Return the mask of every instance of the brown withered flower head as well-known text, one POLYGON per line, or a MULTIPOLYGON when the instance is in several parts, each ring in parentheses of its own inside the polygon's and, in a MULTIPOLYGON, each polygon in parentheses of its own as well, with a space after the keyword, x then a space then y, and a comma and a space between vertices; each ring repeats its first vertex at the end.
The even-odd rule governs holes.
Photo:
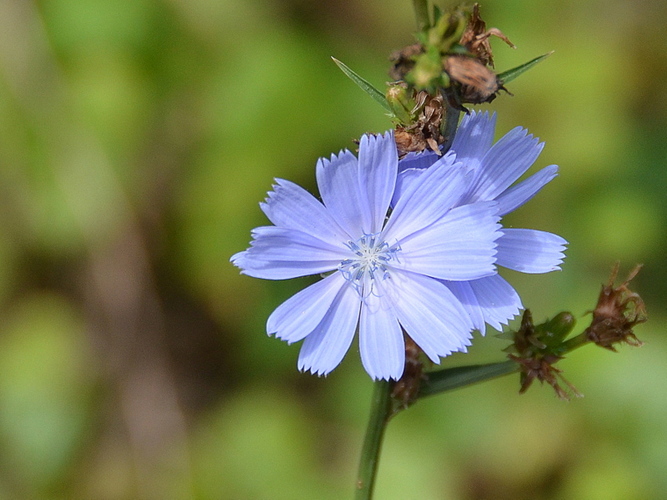
POLYGON ((466 48, 470 55, 451 55, 444 60, 444 69, 452 80, 459 83, 461 87, 458 92, 459 96, 451 95, 458 98, 458 107, 463 103, 479 104, 490 102, 494 100, 498 91, 504 88, 494 72, 488 66, 493 67, 493 55, 489 40, 490 36, 496 36, 508 44, 511 48, 516 48, 512 42, 497 28, 486 29, 486 24, 479 15, 479 4, 475 3, 473 7, 473 11, 465 30, 461 37, 459 44, 466 48))
POLYGON ((497 28, 492 28, 486 31, 486 24, 481 18, 479 14, 479 4, 475 3, 473 6, 473 11, 468 24, 461 38, 459 43, 463 46, 482 63, 494 67, 492 50, 489 41, 490 36, 495 36, 501 39, 512 48, 516 48, 514 44, 497 28))
POLYGON ((420 152, 426 149, 427 147, 438 154, 441 154, 439 147, 444 141, 444 137, 441 132, 441 126, 444 115, 443 97, 439 95, 434 97, 423 91, 419 91, 415 97, 415 109, 411 111, 415 116, 415 120, 410 124, 396 126, 395 135, 395 139, 399 155, 404 155, 410 152, 420 152))
POLYGON ((616 263, 607 285, 603 285, 598 300, 596 308, 592 311, 593 319, 590 326, 586 329, 585 333, 588 339, 600 346, 616 352, 614 344, 625 343, 634 346, 639 346, 643 344, 635 335, 632 329, 637 325, 647 320, 647 314, 644 302, 638 294, 630 290, 628 286, 630 282, 638 273, 642 266, 638 265, 630 272, 626 280, 615 288, 614 284, 620 264, 616 263))
MULTIPOLYGON (((572 384, 563 377, 562 371, 552 365, 564 358, 553 353, 548 330, 538 329, 534 325, 530 311, 525 309, 520 328, 514 335, 514 344, 510 347, 517 354, 509 354, 508 357, 519 364, 521 369, 520 379, 521 383, 520 393, 524 394, 536 379, 543 383, 545 382, 551 386, 560 399, 569 400, 572 394, 577 397, 583 397, 572 384), (564 384, 567 389, 563 388, 560 383, 564 384)), ((563 340, 557 337, 556 341, 563 340)))
POLYGON ((389 57, 389 59, 392 65, 389 71, 389 76, 395 81, 404 80, 406 75, 415 66, 414 58, 425 51, 423 47, 420 43, 414 43, 399 50, 392 53, 389 57))
POLYGON ((395 382, 392 391, 392 396, 401 409, 407 408, 417 400, 418 395, 421 383, 427 376, 424 372, 421 357, 422 352, 418 345, 405 333, 405 346, 406 352, 404 372, 400 379, 395 382))

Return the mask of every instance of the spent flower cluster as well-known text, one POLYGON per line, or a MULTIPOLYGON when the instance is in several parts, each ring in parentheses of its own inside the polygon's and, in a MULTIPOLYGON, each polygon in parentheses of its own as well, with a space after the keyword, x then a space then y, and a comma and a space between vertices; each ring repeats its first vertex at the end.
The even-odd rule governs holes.
POLYGON ((637 347, 643 344, 632 331, 635 326, 647 320, 647 314, 645 305, 638 293, 631 291, 628 285, 641 269, 641 265, 636 266, 629 274, 626 280, 618 286, 614 286, 614 282, 618 273, 619 264, 617 263, 612 272, 608 284, 602 286, 596 307, 591 313, 593 317, 591 324, 585 331, 586 337, 597 345, 613 351, 617 351, 613 344, 622 343, 637 347))
POLYGON ((521 385, 520 393, 525 393, 535 379, 550 384, 560 399, 569 399, 571 394, 582 397, 575 387, 563 377, 562 371, 553 365, 563 359, 565 354, 581 346, 592 343, 609 350, 616 352, 615 344, 623 343, 636 347, 643 345, 634 333, 633 328, 647 319, 646 309, 642 298, 628 287, 630 282, 638 273, 642 266, 638 265, 630 272, 628 278, 618 286, 613 286, 620 266, 617 262, 612 271, 608 284, 602 286, 595 309, 590 312, 592 316, 591 324, 581 333, 571 338, 567 338, 575 325, 575 318, 570 312, 562 312, 541 324, 535 325, 530 311, 525 309, 520 327, 514 332, 506 332, 498 337, 511 338, 514 342, 506 349, 509 358, 519 365, 521 385), (561 387, 560 382, 565 384, 566 388, 561 387))

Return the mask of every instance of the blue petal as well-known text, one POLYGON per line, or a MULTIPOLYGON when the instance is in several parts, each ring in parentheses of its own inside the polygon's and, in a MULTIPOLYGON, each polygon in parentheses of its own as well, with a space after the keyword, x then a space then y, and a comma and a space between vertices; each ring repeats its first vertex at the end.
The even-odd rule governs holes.
POLYGON ((464 348, 470 344, 471 332, 473 325, 465 309, 444 284, 431 278, 417 274, 395 271, 387 282, 386 289, 400 323, 407 333, 433 362, 439 363, 439 358, 464 348))
POLYGON ((401 250, 396 264, 391 263, 394 267, 438 278, 457 281, 475 279, 495 273, 496 241, 501 235, 496 202, 480 202, 455 208, 450 211, 439 221, 414 234, 398 240, 401 250))
POLYGON ((498 241, 497 264, 517 271, 534 274, 539 273, 544 273, 560 269, 560 265, 564 258, 564 252, 567 241, 553 233, 527 229, 503 229, 503 235, 498 241))
POLYGON ((438 220, 452 208, 458 202, 465 190, 469 180, 466 176, 467 171, 462 168, 461 164, 455 164, 453 155, 447 155, 416 178, 398 200, 384 230, 385 241, 395 240, 399 241, 405 236, 420 230, 438 220))
POLYGON ((451 148, 456 155, 457 161, 461 161, 465 164, 474 168, 478 168, 481 161, 484 156, 491 147, 493 142, 496 119, 495 112, 491 115, 486 112, 472 112, 464 116, 457 131, 451 148))
POLYGON ((336 247, 300 231, 270 226, 266 226, 253 229, 254 239, 251 243, 251 247, 245 251, 234 255, 231 259, 232 263, 241 269, 243 274, 264 279, 284 279, 327 272, 337 268, 341 261, 350 255, 349 249, 341 245, 336 247))
POLYGON ((391 379, 398 380, 403 373, 405 362, 405 348, 403 334, 397 319, 392 310, 387 308, 386 302, 379 296, 372 294, 365 298, 361 310, 359 329, 359 346, 362 363, 369 375, 376 380, 383 379, 387 380, 391 379))
POLYGON ((358 294, 352 286, 343 286, 339 293, 319 325, 305 338, 299 354, 298 363, 299 370, 306 371, 319 375, 325 375, 329 373, 340 363, 351 344, 357 327, 361 302, 358 294))
POLYGON ((442 280, 442 283, 449 289, 468 312, 474 328, 484 336, 486 325, 483 312, 469 281, 450 281, 442 280))
POLYGON ((502 331, 502 326, 517 315, 522 307, 520 297, 511 285, 499 275, 495 275, 467 282, 443 282, 448 287, 467 309, 476 328, 484 335, 486 322, 498 331, 502 331))
POLYGON ((363 197, 367 204, 366 212, 370 217, 371 226, 368 232, 364 226, 365 234, 375 234, 381 230, 385 220, 396 182, 398 163, 398 157, 393 133, 389 132, 382 136, 363 135, 360 142, 358 163, 359 173, 359 180, 363 197))
POLYGON ((336 222, 322 203, 304 189, 288 180, 276 179, 273 192, 269 192, 265 203, 259 204, 269 219, 275 226, 292 229, 296 229, 309 234, 331 244, 335 244, 352 239, 336 222))
POLYGON ((330 160, 322 158, 318 161, 316 169, 316 176, 321 198, 331 215, 353 240, 361 236, 364 231, 369 234, 371 227, 370 217, 367 207, 367 203, 360 189, 359 178, 358 159, 350 152, 346 150, 340 152, 338 156, 332 155, 330 160))
POLYGON ((429 167, 442 156, 430 150, 425 150, 419 153, 411 152, 409 153, 399 160, 398 171, 402 172, 408 169, 424 169, 429 167))
POLYGON ((407 169, 401 172, 400 172, 397 178, 394 193, 391 202, 391 206, 395 207, 397 203, 399 198, 407 191, 413 182, 415 182, 418 177, 425 172, 423 169, 407 169))
POLYGON ((502 216, 513 211, 521 206, 535 196, 540 189, 557 176, 558 169, 558 165, 551 165, 544 168, 524 181, 508 189, 497 198, 499 205, 499 214, 502 216))
POLYGON ((267 321, 267 333, 288 342, 289 344, 303 339, 318 326, 336 298, 342 287, 350 284, 337 272, 302 290, 281 304, 269 317, 267 321))
POLYGON ((373 234, 379 232, 384 222, 396 181, 398 159, 393 135, 389 133, 379 137, 363 136, 360 145, 360 157, 358 161, 349 151, 342 151, 338 157, 332 155, 331 160, 320 159, 317 165, 317 182, 324 203, 340 226, 344 229, 355 239, 363 234, 373 234))
POLYGON ((504 279, 500 275, 496 274, 491 276, 469 282, 481 308, 484 315, 485 322, 497 330, 502 331, 503 326, 516 316, 523 307, 520 297, 514 288, 504 279))
POLYGON ((537 138, 527 134, 525 129, 518 127, 508 133, 492 146, 481 161, 481 166, 476 172, 476 180, 470 188, 466 201, 493 200, 502 193, 522 175, 526 172, 538 157, 543 147, 543 143, 539 143, 537 138))

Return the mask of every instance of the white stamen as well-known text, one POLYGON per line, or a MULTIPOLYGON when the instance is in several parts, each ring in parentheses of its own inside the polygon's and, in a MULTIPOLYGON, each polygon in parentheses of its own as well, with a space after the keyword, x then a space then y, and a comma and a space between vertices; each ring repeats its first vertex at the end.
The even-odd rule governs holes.
POLYGON ((400 249, 397 243, 390 247, 387 243, 378 239, 379 234, 365 234, 355 242, 350 241, 345 244, 354 254, 351 258, 343 260, 338 268, 345 278, 351 282, 362 298, 376 291, 375 279, 385 279, 389 277, 389 264, 392 259, 397 259, 397 254, 400 249))

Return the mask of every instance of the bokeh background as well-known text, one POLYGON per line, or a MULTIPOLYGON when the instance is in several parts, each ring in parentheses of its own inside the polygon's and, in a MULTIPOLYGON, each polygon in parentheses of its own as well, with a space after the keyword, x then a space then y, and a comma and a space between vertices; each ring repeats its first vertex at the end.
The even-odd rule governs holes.
MULTIPOLYGON (((329 59, 336 56, 379 87, 387 80, 388 53, 413 42, 414 18, 409 0, 245 0, 51 0, 33 1, 0 0, 0 499, 350 499, 372 388, 354 349, 326 380, 296 371, 298 348, 265 336, 265 320, 272 310, 308 281, 266 282, 240 276, 228 258, 248 245, 250 228, 266 223, 258 207, 274 177, 288 178, 313 190, 316 158, 349 147, 364 132, 381 132, 391 127, 381 108, 353 85, 329 59)), ((529 205, 511 215, 507 225, 545 229, 562 235, 571 243, 563 271, 537 277, 506 273, 538 320, 568 309, 579 318, 582 329, 614 262, 620 259, 623 276, 639 261, 646 265, 633 285, 646 300, 651 320, 637 329, 643 348, 621 347, 618 354, 587 345, 559 365, 585 398, 566 403, 538 384, 519 397, 517 377, 509 377, 422 401, 390 423, 380 467, 377 499, 659 499, 667 496, 667 339, 665 329, 667 218, 667 3, 659 1, 486 1, 481 6, 487 25, 501 28, 519 48, 493 41, 497 69, 503 71, 553 49, 555 55, 508 86, 514 96, 502 95, 485 109, 498 111, 498 135, 522 124, 547 143, 535 169, 556 162, 562 173, 529 205)), ((470 353, 443 360, 444 366, 500 360, 505 342, 491 335, 476 338, 470 353)))

